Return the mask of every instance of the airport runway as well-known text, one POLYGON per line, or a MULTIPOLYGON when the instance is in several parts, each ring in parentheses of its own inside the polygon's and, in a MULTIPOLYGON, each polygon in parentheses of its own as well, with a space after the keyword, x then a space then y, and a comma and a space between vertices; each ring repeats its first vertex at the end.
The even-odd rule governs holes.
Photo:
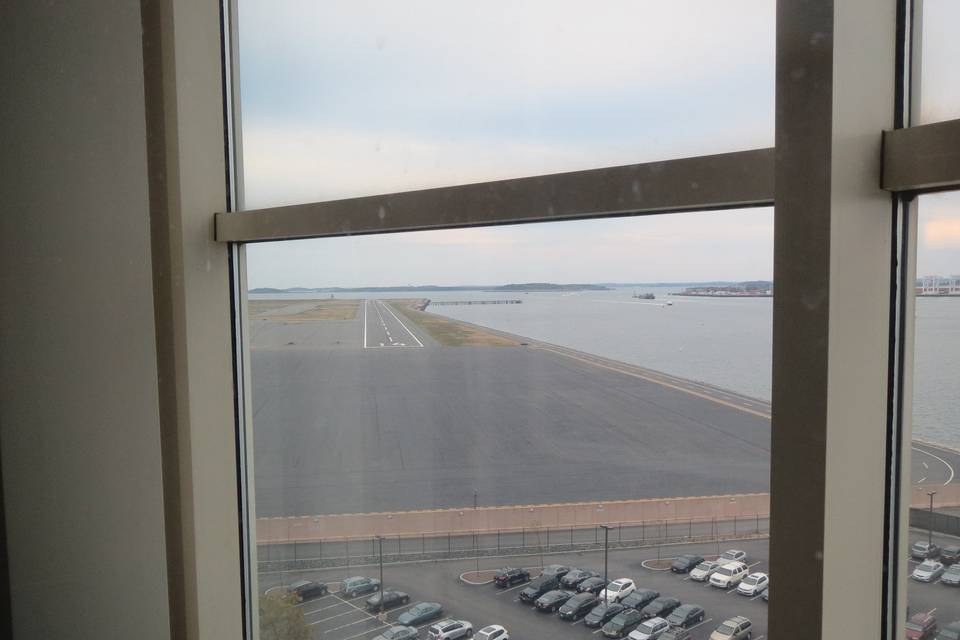
POLYGON ((364 300, 362 305, 364 329, 363 336, 363 348, 372 348, 423 347, 424 343, 418 337, 409 327, 409 320, 403 321, 390 305, 380 300, 364 300))
MULTIPOLYGON (((386 302, 364 301, 356 319, 261 327, 254 336, 252 353, 256 508, 260 517, 461 507, 472 505, 475 488, 481 505, 529 504, 768 491, 770 428, 767 403, 722 389, 536 341, 520 347, 439 347, 386 302)), ((960 454, 918 443, 914 451, 914 482, 958 482, 960 454)))

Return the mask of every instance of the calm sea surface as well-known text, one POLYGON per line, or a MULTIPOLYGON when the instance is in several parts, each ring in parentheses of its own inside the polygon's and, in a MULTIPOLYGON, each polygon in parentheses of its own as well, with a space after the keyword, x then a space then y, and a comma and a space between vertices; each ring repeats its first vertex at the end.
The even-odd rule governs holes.
MULTIPOLYGON (((519 293, 462 291, 433 293, 341 294, 337 297, 427 297, 436 300, 520 299, 522 304, 508 305, 430 306, 431 312, 723 387, 769 401, 771 388, 772 302, 771 298, 695 298, 671 296, 676 287, 566 293, 519 293), (631 297, 634 292, 656 294, 656 300, 638 300, 631 297)), ((914 432, 916 436, 960 448, 960 298, 922 298, 917 301, 916 371, 914 381, 914 432)))

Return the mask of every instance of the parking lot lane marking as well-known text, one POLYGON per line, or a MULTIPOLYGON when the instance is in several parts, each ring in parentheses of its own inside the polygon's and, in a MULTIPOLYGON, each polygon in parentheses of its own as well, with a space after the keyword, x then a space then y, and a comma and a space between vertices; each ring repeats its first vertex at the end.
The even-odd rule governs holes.
POLYGON ((330 605, 316 609, 304 612, 304 615, 310 615, 318 613, 325 610, 341 606, 341 605, 345 603, 340 602, 330 605))
POLYGON ((579 624, 582 620, 581 618, 581 620, 577 620, 570 623, 572 625, 570 626, 575 626, 579 624))
POLYGON ((686 577, 681 580, 686 581, 690 580, 689 576, 686 577))
POLYGON ((531 581, 527 581, 518 585, 504 589, 500 590, 495 594, 499 596, 504 593, 510 592, 523 587, 527 585, 531 581))
POLYGON ((602 627, 600 628, 599 628, 595 631, 592 632, 593 635, 595 635, 601 631, 602 631, 602 627))
POLYGON ((766 637, 764 635, 760 635, 754 640, 762 640, 766 637))
POLYGON ((925 469, 929 469, 929 466, 927 462, 922 462, 922 464, 925 469))
POLYGON ((762 593, 760 594, 759 594, 750 598, 750 601, 754 601, 762 597, 762 593))
POLYGON ((726 591, 726 594, 729 594, 735 591, 736 591, 737 587, 735 587, 731 589, 726 591))
POLYGON ((398 618, 401 613, 402 613, 419 604, 421 604, 421 601, 418 601, 408 605, 404 605, 401 607, 395 608, 394 610, 385 612, 388 617, 396 612, 398 618))
POLYGON ((379 631, 392 625, 383 625, 366 631, 343 638, 342 640, 352 640, 363 636, 373 632, 379 631))
MULTIPOLYGON (((329 634, 339 630, 345 628, 358 624, 371 621, 371 620, 376 621, 376 617, 369 616, 369 617, 350 623, 333 628, 328 630, 324 630, 324 634, 329 634)), ((312 625, 318 623, 309 623, 312 625)))
POLYGON ((756 562, 747 565, 749 569, 751 569, 756 566, 760 564, 760 561, 756 561, 756 562))
POLYGON ((328 598, 336 597, 331 593, 324 596, 294 604, 293 607, 303 607, 312 604, 316 604, 328 598))
POLYGON ((923 477, 917 481, 917 484, 922 484, 926 481, 927 477, 925 476, 923 477))
POLYGON ((327 620, 331 620, 346 615, 351 615, 357 612, 354 610, 350 610, 345 612, 316 620, 314 623, 322 622, 327 620))

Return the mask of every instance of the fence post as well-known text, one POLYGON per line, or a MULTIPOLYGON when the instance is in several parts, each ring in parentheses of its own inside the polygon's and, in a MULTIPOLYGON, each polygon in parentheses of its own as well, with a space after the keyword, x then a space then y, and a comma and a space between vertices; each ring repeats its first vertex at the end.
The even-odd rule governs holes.
POLYGON ((618 543, 623 541, 622 540, 622 524, 621 522, 618 526, 618 543))
POLYGON ((734 519, 734 536, 738 535, 737 534, 737 517, 735 514, 734 519))
POLYGON ((546 528, 546 545, 549 550, 550 544, 550 528, 546 528))
POLYGON ((760 532, 759 523, 759 513, 757 513, 756 516, 756 534, 760 535, 759 534, 760 532))
POLYGON ((525 549, 525 528, 526 527, 522 528, 522 548, 525 549))
POLYGON ((692 517, 688 522, 688 538, 692 538, 692 517))
POLYGON ((349 557, 350 559, 349 550, 349 537, 345 537, 345 556, 347 561, 347 565, 349 568, 349 557))
POLYGON ((501 542, 501 533, 499 528, 497 531, 497 548, 499 554, 501 542))
POLYGON ((297 541, 294 541, 294 561, 296 562, 298 559, 298 545, 297 541))
POLYGON ((645 521, 641 521, 641 543, 644 544, 645 542, 645 521))
POLYGON ((572 547, 573 543, 573 528, 571 525, 570 530, 570 544, 572 547))
POLYGON ((595 531, 595 544, 598 544, 598 533, 599 529, 596 525, 594 529, 595 531))
POLYGON ((448 558, 452 557, 452 549, 451 536, 451 532, 448 531, 448 558))

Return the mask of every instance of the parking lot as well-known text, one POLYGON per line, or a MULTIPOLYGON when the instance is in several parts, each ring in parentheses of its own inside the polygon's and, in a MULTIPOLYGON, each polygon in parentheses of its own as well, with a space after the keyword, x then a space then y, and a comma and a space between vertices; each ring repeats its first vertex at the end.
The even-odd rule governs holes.
MULTIPOLYGON (((444 606, 443 616, 470 621, 475 631, 489 624, 499 624, 507 628, 512 639, 558 637, 567 640, 603 638, 599 632, 586 628, 581 621, 565 622, 555 614, 544 614, 518 600, 523 584, 500 590, 491 583, 467 584, 460 577, 471 578, 477 567, 476 560, 457 560, 389 564, 384 567, 385 588, 405 591, 410 597, 410 604, 388 611, 383 621, 364 610, 365 595, 352 599, 341 597, 336 591, 341 580, 352 575, 378 576, 378 567, 372 566, 297 572, 260 574, 261 592, 303 578, 326 582, 334 593, 299 605, 315 638, 323 637, 332 640, 370 640, 396 622, 399 615, 418 602, 438 602, 444 606)), ((682 544, 650 548, 609 550, 608 575, 610 580, 622 577, 632 578, 639 588, 655 589, 660 594, 705 607, 706 620, 691 630, 694 640, 706 640, 714 629, 727 618, 737 615, 747 616, 754 624, 754 640, 764 640, 767 634, 767 604, 762 598, 740 596, 734 589, 724 590, 690 580, 687 576, 645 567, 644 561, 671 557, 691 552, 710 558, 729 547, 744 549, 751 571, 768 571, 768 544, 765 539, 726 543, 682 544)), ((481 578, 489 581, 488 571, 505 565, 527 567, 535 577, 542 564, 564 564, 603 573, 603 551, 589 551, 578 553, 516 556, 480 559, 481 578)), ((941 625, 960 618, 960 590, 935 583, 926 584, 909 581, 910 612, 933 611, 941 625)), ((934 540, 941 544, 957 543, 955 539, 934 535, 934 540)), ((913 529, 910 540, 925 539, 925 533, 913 529)), ((436 620, 418 626, 422 631, 436 620)), ((774 575, 771 579, 775 593, 777 580, 774 575)), ((910 562, 908 566, 911 571, 916 563, 910 562)))
MULTIPOLYGON (((534 638, 560 634, 569 639, 601 637, 599 633, 585 627, 581 621, 564 622, 555 614, 544 614, 519 601, 518 595, 523 585, 500 590, 491 583, 474 585, 463 582, 459 575, 476 571, 475 560, 386 565, 383 572, 386 588, 404 591, 410 595, 410 604, 387 612, 384 622, 363 609, 366 596, 349 599, 335 593, 300 605, 316 639, 322 636, 331 640, 370 640, 395 622, 399 615, 418 602, 440 602, 444 608, 444 616, 470 621, 476 631, 489 624, 500 624, 507 628, 512 638, 534 638)), ((755 625, 754 640, 762 640, 766 633, 766 604, 760 597, 750 598, 690 580, 685 576, 643 567, 643 561, 657 558, 657 548, 610 550, 608 578, 629 577, 635 580, 638 588, 649 588, 687 603, 699 604, 706 609, 706 619, 692 631, 695 639, 704 640, 725 619, 734 615, 746 615, 755 625)), ((350 570, 340 569, 293 574, 261 576, 261 591, 302 577, 327 582, 335 592, 340 581, 349 575, 379 576, 377 566, 350 570)), ((603 551, 543 556, 543 564, 559 563, 603 572, 603 551)), ((534 577, 539 572, 540 558, 537 554, 510 558, 482 559, 481 571, 508 565, 529 567, 534 577)), ((733 545, 747 551, 751 571, 766 571, 766 540, 751 540, 733 545)), ((690 552, 713 557, 717 552, 717 544, 664 546, 660 551, 662 558, 690 552)), ((429 627, 432 621, 418 628, 429 627)))

